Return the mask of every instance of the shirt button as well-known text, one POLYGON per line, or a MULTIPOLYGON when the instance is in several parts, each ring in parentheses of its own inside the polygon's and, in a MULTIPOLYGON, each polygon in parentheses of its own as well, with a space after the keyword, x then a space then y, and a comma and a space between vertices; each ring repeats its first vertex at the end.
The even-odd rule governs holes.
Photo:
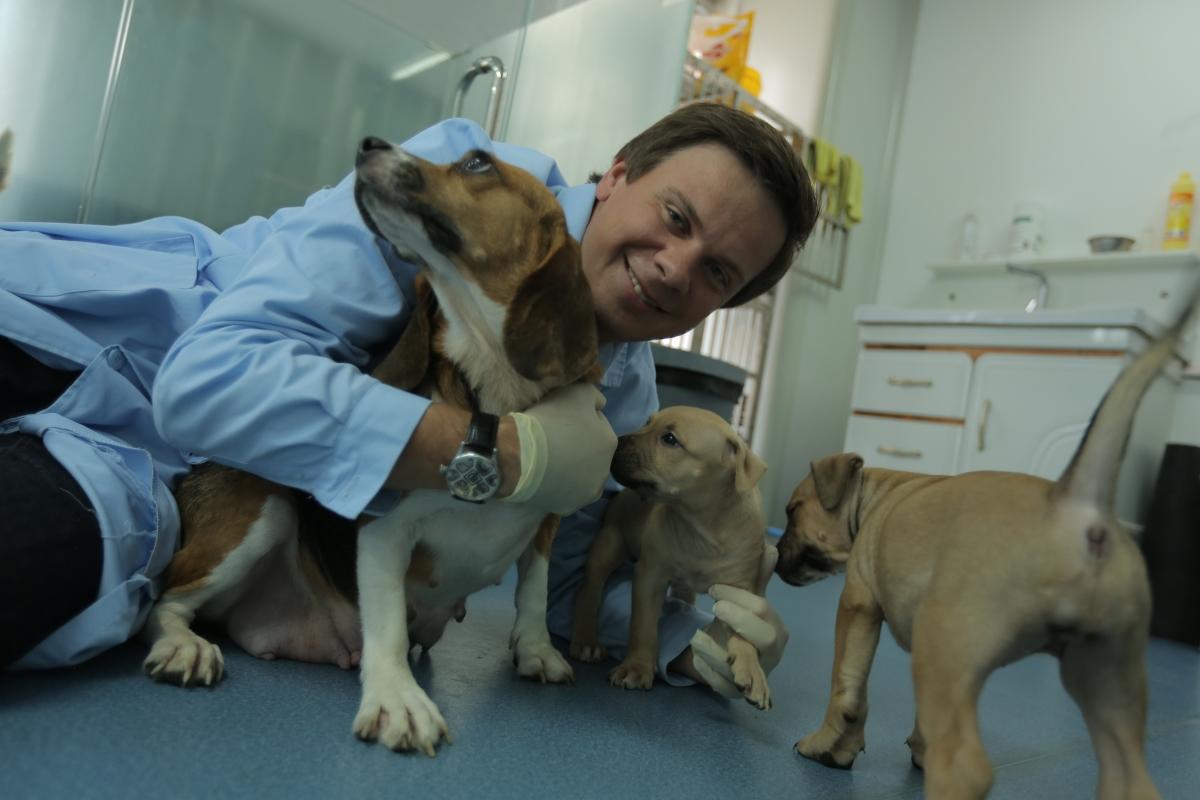
POLYGON ((116 350, 111 350, 107 355, 107 361, 109 365, 115 368, 119 368, 123 366, 125 362, 124 357, 120 351, 116 350))

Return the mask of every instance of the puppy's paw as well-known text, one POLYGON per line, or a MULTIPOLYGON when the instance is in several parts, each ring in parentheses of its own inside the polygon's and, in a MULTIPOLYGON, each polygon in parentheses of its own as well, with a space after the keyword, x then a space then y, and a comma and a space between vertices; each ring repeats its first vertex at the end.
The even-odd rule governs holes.
POLYGON ((448 728, 438 708, 421 688, 412 681, 395 681, 379 687, 364 687, 363 697, 353 725, 354 734, 364 741, 377 741, 394 751, 409 751, 418 750, 432 757, 441 741, 452 742, 448 728))
POLYGON ((653 684, 655 671, 653 663, 627 659, 609 673, 609 680, 611 685, 622 688, 629 689, 649 690, 653 684))
POLYGON ((143 663, 143 669, 153 679, 177 684, 183 687, 202 684, 209 687, 223 678, 223 657, 218 647, 188 630, 181 633, 164 635, 153 644, 151 651, 143 663))
POLYGON ((514 661, 519 675, 526 678, 535 679, 543 683, 574 683, 574 675, 572 667, 555 647, 549 642, 528 643, 524 638, 516 642, 514 649, 514 661))
POLYGON ((820 730, 803 738, 794 744, 794 749, 801 755, 831 768, 850 769, 858 753, 864 749, 864 743, 860 735, 847 735, 823 726, 820 730))
POLYGON ((607 651, 605 647, 597 642, 584 642, 576 640, 572 640, 569 651, 572 658, 585 663, 599 663, 604 661, 607 657, 607 651))
POLYGON ((762 668, 757 656, 750 658, 743 657, 736 655, 731 655, 728 660, 734 683, 741 692, 745 700, 763 711, 771 708, 772 703, 771 694, 766 674, 762 668))
POLYGON ((924 770, 925 749, 925 743, 923 737, 918 733, 914 733, 905 740, 910 750, 912 766, 924 770))

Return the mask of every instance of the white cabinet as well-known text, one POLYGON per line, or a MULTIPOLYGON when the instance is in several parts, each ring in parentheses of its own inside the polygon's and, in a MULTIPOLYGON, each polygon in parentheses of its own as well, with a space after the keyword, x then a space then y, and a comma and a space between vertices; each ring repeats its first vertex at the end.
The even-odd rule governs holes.
MULTIPOLYGON (((893 320, 876 307, 859 316, 861 344, 844 450, 861 454, 869 466, 938 474, 983 470, 1017 471, 1057 480, 1073 456, 1101 399, 1124 365, 1159 332, 1149 319, 1133 325, 1126 314, 1119 324, 1054 324, 1053 311, 1030 315, 1010 326, 964 318, 951 323, 939 318, 923 326, 912 309, 901 309, 893 320)), ((1141 405, 1121 474, 1117 500, 1118 515, 1134 524, 1143 520, 1169 427, 1178 362, 1166 374, 1155 381, 1141 405)))

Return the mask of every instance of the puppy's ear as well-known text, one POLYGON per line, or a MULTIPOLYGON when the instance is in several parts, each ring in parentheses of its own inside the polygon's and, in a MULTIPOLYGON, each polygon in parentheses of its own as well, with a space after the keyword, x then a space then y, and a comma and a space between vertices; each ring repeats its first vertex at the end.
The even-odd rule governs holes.
POLYGON ((735 469, 734 485, 737 492, 746 492, 757 484, 767 469, 765 462, 756 454, 739 437, 728 441, 733 450, 735 469))
POLYGON ((595 367, 598 357, 597 327, 591 292, 582 270, 579 247, 564 229, 560 229, 548 254, 539 268, 522 282, 508 311, 504 329, 504 347, 510 361, 519 374, 531 380, 555 379, 563 384, 575 381, 595 367))
POLYGON ((811 471, 817 496, 823 508, 829 511, 835 510, 841 503, 850 487, 852 480, 859 472, 863 465, 863 459, 855 453, 847 453, 822 459, 811 464, 811 471))
POLYGON ((405 390, 417 389, 429 370, 433 320, 437 312, 437 299, 425 276, 418 274, 414 283, 416 302, 402 335, 394 347, 372 372, 373 377, 389 386, 405 390))

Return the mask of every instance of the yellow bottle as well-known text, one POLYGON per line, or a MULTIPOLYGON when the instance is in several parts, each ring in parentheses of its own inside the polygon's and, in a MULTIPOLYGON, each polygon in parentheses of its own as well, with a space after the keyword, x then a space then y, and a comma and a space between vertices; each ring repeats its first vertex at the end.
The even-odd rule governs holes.
POLYGON ((1195 192, 1195 183, 1186 170, 1171 186, 1168 204, 1166 225, 1164 234, 1163 245, 1164 250, 1179 250, 1188 248, 1192 210, 1195 192))

